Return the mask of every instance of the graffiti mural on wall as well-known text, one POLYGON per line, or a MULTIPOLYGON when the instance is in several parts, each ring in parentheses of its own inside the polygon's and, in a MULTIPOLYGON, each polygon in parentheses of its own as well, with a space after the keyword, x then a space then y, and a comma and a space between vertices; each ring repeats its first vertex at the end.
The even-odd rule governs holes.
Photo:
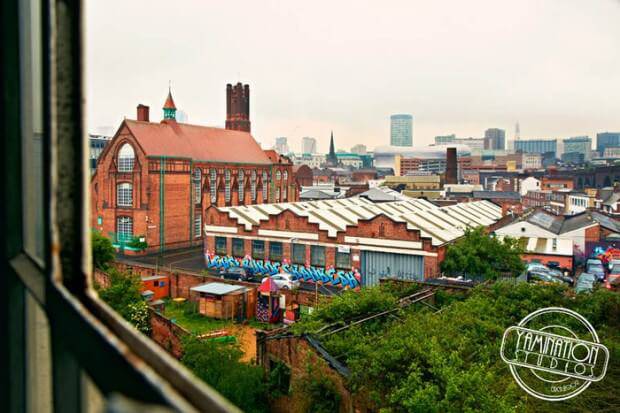
POLYGON ((237 258, 230 256, 225 256, 213 255, 206 253, 205 258, 207 268, 212 269, 227 269, 233 267, 242 267, 251 271, 256 274, 267 275, 274 275, 280 273, 288 273, 301 281, 314 283, 319 282, 323 284, 341 288, 348 288, 353 289, 361 286, 361 276, 357 270, 347 271, 309 266, 291 264, 284 260, 283 263, 265 260, 257 260, 249 257, 241 258, 237 258))

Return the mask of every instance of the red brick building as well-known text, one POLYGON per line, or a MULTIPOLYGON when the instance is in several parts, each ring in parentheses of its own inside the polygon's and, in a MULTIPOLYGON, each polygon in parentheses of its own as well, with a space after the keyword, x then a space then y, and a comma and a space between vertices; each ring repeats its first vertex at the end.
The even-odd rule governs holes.
POLYGON ((444 257, 446 246, 463 235, 463 226, 493 226, 502 216, 500 207, 488 201, 472 202, 440 208, 422 198, 376 204, 361 197, 324 201, 316 201, 243 207, 221 208, 213 206, 207 209, 204 246, 207 267, 215 270, 235 266, 242 266, 265 275, 287 272, 304 281, 348 288, 377 284, 379 279, 385 277, 420 280, 438 276, 440 264, 444 257))
POLYGON ((164 119, 160 122, 150 122, 149 107, 138 105, 137 120, 124 120, 113 138, 101 155, 95 173, 91 179, 91 227, 110 237, 116 245, 128 252, 133 251, 128 241, 136 238, 147 243, 147 252, 201 245, 204 211, 212 205, 229 206, 297 201, 298 189, 292 175, 292 163, 288 159, 263 150, 250 134, 249 107, 249 87, 239 84, 227 87, 227 129, 185 124, 176 122, 176 108, 170 92, 164 105, 164 119))

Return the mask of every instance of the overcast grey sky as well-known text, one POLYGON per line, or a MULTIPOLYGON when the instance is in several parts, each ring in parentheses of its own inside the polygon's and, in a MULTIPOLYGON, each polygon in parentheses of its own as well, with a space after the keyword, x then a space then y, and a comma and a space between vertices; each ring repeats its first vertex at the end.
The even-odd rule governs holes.
POLYGON ((347 149, 359 142, 372 148, 389 143, 389 114, 410 113, 414 115, 414 145, 432 143, 434 135, 455 133, 459 136, 481 136, 487 127, 501 127, 511 140, 516 122, 520 121, 522 138, 573 136, 620 129, 620 0, 569 0, 321 1, 227 1, 89 0, 86 8, 87 38, 87 107, 89 131, 101 126, 118 126, 123 117, 134 118, 137 103, 151 105, 151 120, 160 120, 169 80, 177 107, 188 113, 190 123, 223 126, 225 118, 225 84, 240 81, 250 84, 252 132, 263 147, 271 147, 276 136, 287 136, 292 149, 299 151, 301 136, 317 137, 320 151, 327 151, 330 129, 334 131, 337 148, 347 149))

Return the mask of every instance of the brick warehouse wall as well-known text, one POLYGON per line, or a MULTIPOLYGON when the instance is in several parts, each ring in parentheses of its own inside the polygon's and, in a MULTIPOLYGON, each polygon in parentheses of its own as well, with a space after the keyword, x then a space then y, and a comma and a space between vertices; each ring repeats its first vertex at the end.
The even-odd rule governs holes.
POLYGON ((174 323, 172 321, 156 311, 150 308, 151 337, 154 341, 176 358, 180 359, 183 353, 182 339, 190 334, 188 331, 174 323))

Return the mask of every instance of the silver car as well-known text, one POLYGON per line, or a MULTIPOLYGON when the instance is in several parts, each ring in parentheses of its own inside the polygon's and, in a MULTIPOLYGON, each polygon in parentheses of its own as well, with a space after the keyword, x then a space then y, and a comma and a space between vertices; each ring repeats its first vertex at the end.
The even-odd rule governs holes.
POLYGON ((286 289, 294 289, 299 288, 300 284, 299 280, 295 279, 293 275, 286 273, 282 273, 274 275, 270 277, 265 277, 262 282, 269 278, 279 287, 277 288, 286 289))

